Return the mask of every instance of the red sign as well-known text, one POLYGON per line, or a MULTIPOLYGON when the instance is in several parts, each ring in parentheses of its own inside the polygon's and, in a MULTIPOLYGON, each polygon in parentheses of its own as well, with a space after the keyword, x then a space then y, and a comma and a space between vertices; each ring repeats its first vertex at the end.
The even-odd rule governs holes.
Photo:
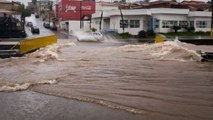
POLYGON ((59 13, 59 17, 63 20, 80 20, 80 16, 82 17, 86 15, 90 15, 94 13, 95 13, 95 1, 82 1, 66 0, 62 0, 58 7, 59 13))

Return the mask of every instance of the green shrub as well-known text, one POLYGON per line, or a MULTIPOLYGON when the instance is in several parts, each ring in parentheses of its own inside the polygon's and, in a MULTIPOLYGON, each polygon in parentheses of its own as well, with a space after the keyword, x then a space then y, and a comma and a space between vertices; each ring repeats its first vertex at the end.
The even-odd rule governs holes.
POLYGON ((181 29, 181 27, 179 26, 174 25, 176 26, 172 26, 172 28, 175 32, 175 33, 179 32, 177 31, 181 29))
POLYGON ((119 34, 123 39, 127 39, 131 36, 133 35, 129 34, 129 32, 126 32, 124 33, 119 34))
POLYGON ((98 30, 95 28, 91 28, 92 33, 93 32, 96 32, 98 30))
POLYGON ((147 30, 146 35, 150 37, 151 37, 156 35, 154 31, 152 30, 147 30))
POLYGON ((138 37, 141 38, 146 38, 147 37, 147 33, 143 30, 142 30, 138 32, 138 37))

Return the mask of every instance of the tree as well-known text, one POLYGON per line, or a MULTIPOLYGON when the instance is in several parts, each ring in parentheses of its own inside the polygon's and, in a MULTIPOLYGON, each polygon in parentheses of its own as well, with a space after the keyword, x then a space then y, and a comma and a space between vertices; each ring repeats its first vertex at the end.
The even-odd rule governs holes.
POLYGON ((25 21, 25 17, 31 16, 31 10, 29 8, 25 8, 25 5, 23 4, 19 4, 17 8, 17 13, 18 11, 21 15, 21 25, 22 23, 21 27, 22 25, 22 30, 24 30, 25 21))
POLYGON ((178 31, 179 30, 182 28, 179 26, 173 26, 172 28, 175 32, 176 34, 178 31))

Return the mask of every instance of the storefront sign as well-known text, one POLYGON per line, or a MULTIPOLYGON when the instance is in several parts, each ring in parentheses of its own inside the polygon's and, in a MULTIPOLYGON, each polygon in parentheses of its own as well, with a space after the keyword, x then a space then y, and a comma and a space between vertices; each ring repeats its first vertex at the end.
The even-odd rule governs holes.
POLYGON ((63 9, 59 9, 60 16, 59 17, 63 20, 80 20, 80 14, 82 18, 82 16, 90 15, 94 13, 95 13, 95 1, 82 1, 66 0, 61 0, 61 3, 58 5, 63 9))

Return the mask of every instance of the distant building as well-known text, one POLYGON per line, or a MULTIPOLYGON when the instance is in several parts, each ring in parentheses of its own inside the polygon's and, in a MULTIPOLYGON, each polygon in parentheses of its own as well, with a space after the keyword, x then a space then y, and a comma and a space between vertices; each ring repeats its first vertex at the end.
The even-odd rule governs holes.
POLYGON ((87 24, 90 20, 93 13, 95 13, 95 9, 96 9, 95 5, 95 1, 91 0, 84 0, 80 1, 70 0, 60 0, 59 2, 58 0, 55 6, 55 14, 59 21, 60 28, 68 31, 75 30, 80 30, 81 28, 90 29, 88 24, 87 24))
MULTIPOLYGON (((158 33, 164 33, 171 32, 173 31, 172 26, 193 27, 195 28, 195 31, 204 31, 202 32, 210 31, 211 21, 211 12, 207 11, 190 11, 189 9, 185 9, 163 8, 152 8, 150 9, 124 9, 122 10, 125 26, 124 24, 125 29, 124 32, 129 32, 130 34, 137 35, 139 31, 144 30, 144 31, 151 30, 152 30, 158 33)), ((101 25, 102 30, 109 30, 107 29, 115 30, 122 34, 123 31, 121 22, 121 15, 119 10, 113 10, 109 11, 104 11, 103 14, 103 20, 101 25)), ((92 27, 98 29, 100 26, 101 11, 96 13, 92 15, 92 27)), ((180 30, 184 32, 184 29, 180 30)))

